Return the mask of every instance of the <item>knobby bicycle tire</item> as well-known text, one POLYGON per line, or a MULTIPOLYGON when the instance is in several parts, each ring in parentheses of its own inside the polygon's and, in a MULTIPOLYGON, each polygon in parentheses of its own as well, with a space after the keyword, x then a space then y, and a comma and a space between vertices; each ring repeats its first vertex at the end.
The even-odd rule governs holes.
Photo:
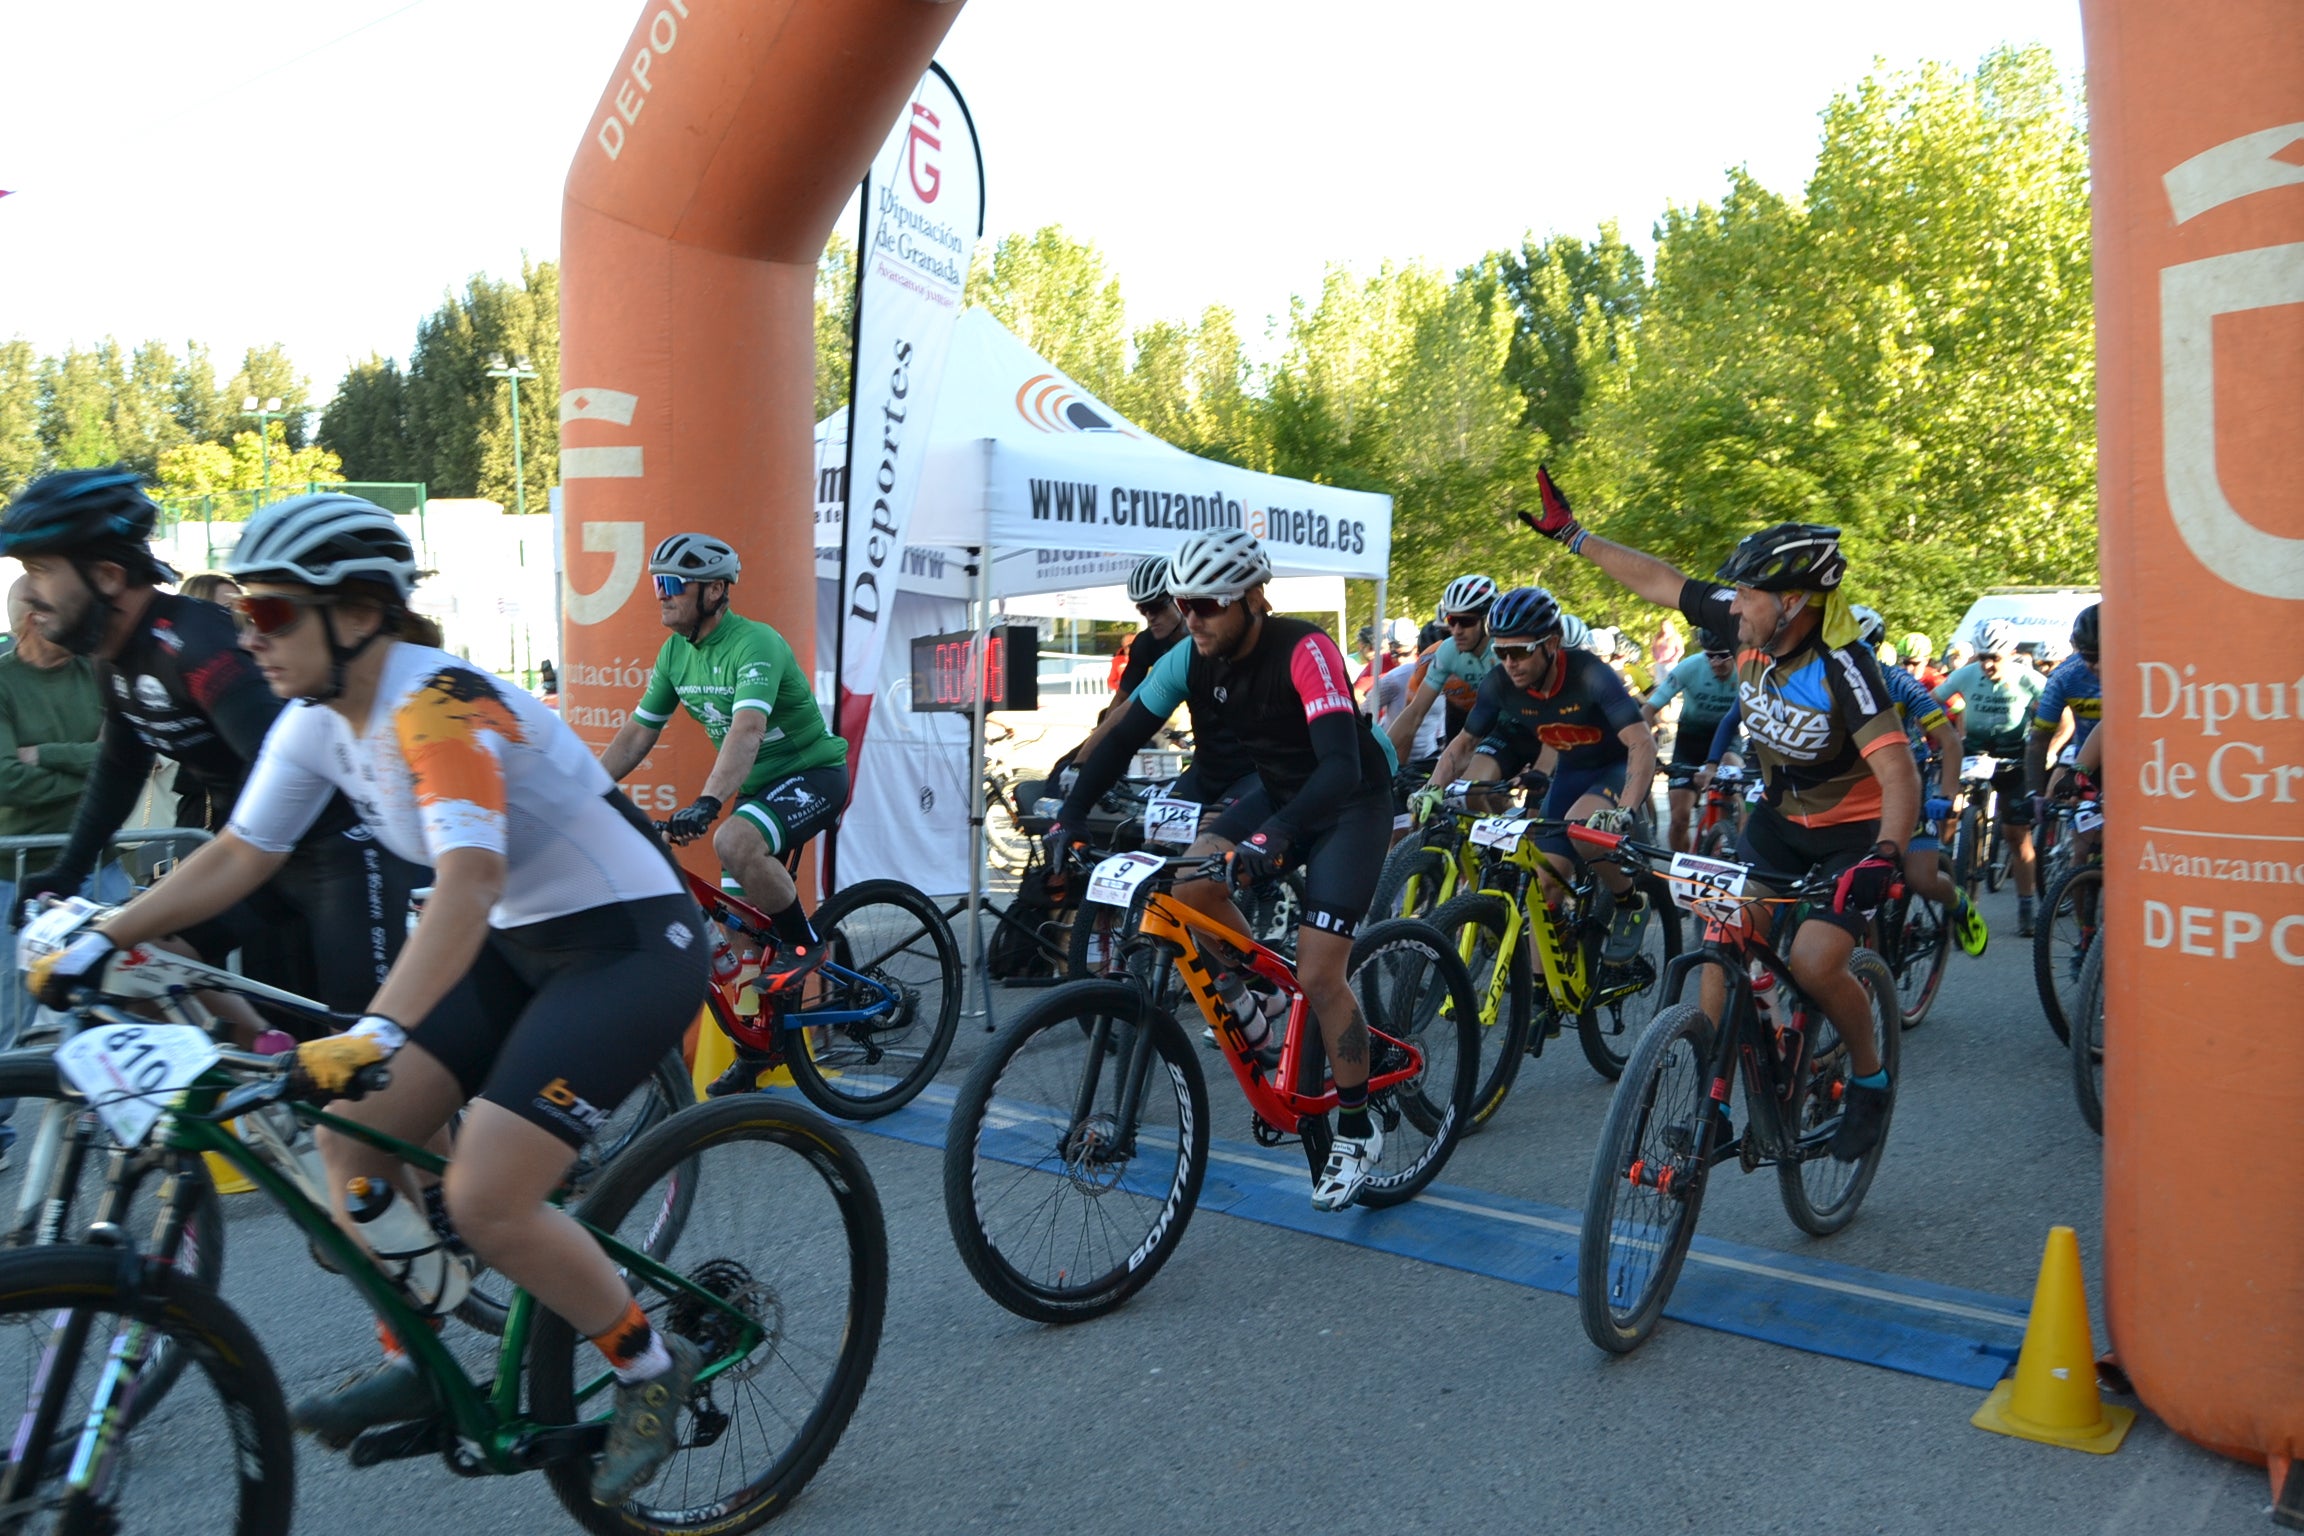
MULTIPOLYGON (((785 1511, 836 1447, 869 1381, 884 1320, 889 1280, 889 1259, 883 1211, 869 1169, 834 1124, 799 1106, 754 1095, 742 1095, 692 1107, 665 1121, 616 1161, 575 1214, 600 1231, 615 1231, 649 1190, 691 1168, 713 1149, 735 1142, 765 1143, 789 1151, 792 1180, 812 1170, 832 1197, 847 1244, 846 1318, 830 1380, 783 1450, 758 1477, 735 1492, 677 1511, 643 1511, 634 1502, 612 1509, 591 1502, 589 1457, 552 1462, 545 1470, 556 1495, 575 1521, 601 1536, 668 1536, 682 1531, 727 1536, 753 1529, 785 1511), (685 1514, 693 1519, 650 1518, 685 1514)), ((539 1307, 528 1357, 529 1400, 534 1418, 545 1424, 570 1424, 600 1405, 578 1405, 576 1364, 597 1365, 589 1343, 555 1313, 539 1307)), ((657 1260, 701 1283, 716 1260, 700 1260, 685 1247, 702 1247, 692 1226, 681 1251, 659 1241, 649 1245, 657 1260)), ((785 1341, 774 1329, 765 1346, 773 1351, 785 1341)), ((772 1287, 765 1287, 767 1307, 778 1305, 772 1287)), ((675 1480, 669 1469, 658 1475, 667 1485, 675 1480)), ((643 1287, 642 1306, 656 1293, 643 1287)))
POLYGON ((1652 1334, 1673 1289, 1693 1238, 1709 1173, 1696 1164, 1704 1151, 1710 1111, 1707 1081, 1712 1044, 1710 1023, 1696 1003, 1679 1003, 1658 1013, 1636 1043, 1613 1094, 1586 1188, 1578 1247, 1577 1302, 1582 1327, 1594 1345, 1613 1354, 1631 1353, 1652 1334), (1689 1171, 1669 1192, 1633 1182, 1634 1165, 1652 1163, 1659 1156, 1676 1160, 1689 1171), (1657 1208, 1653 1227, 1619 1234, 1618 1210, 1634 1200, 1657 1208), (1621 1288, 1627 1278, 1634 1281, 1627 1295, 1621 1288))
POLYGON ((2103 1051, 2105 1003, 2105 946, 2099 942, 2091 947, 2083 963, 2069 1034, 2070 1053, 2075 1093, 2083 1118, 2093 1131, 2103 1134, 2103 1051))
MULTIPOLYGON (((1420 1076, 1370 1094, 1370 1109, 1380 1120, 1397 1116, 1386 1128, 1387 1144, 1355 1202, 1378 1209, 1407 1202, 1435 1180, 1468 1130, 1481 1048, 1476 998, 1467 969, 1442 934, 1426 922, 1394 917, 1361 929, 1349 953, 1347 978, 1369 1026, 1423 1050, 1426 1064, 1420 1076), (1392 958, 1414 966, 1412 987, 1375 969, 1392 958), (1426 1138, 1422 1148, 1408 1153, 1400 1127, 1411 1127, 1426 1138)), ((1389 1046, 1371 1042, 1371 1075, 1386 1071, 1389 1046)), ((1308 1158, 1317 1138, 1305 1136, 1308 1158)))
POLYGON ((829 963, 847 966, 903 991, 888 1025, 833 1026, 821 1061, 801 1033, 809 1028, 806 1009, 787 1015, 784 1039, 786 1063, 796 1087, 819 1111, 852 1121, 879 1118, 907 1104, 935 1078, 955 1037, 964 986, 957 944, 939 908, 916 888, 897 880, 875 878, 845 888, 823 902, 812 922, 828 945, 829 963), (924 1000, 916 984, 885 973, 888 958, 900 952, 923 958, 932 951, 938 971, 937 998, 924 1000), (899 1033, 905 1050, 919 1053, 881 1087, 881 1077, 844 1079, 839 1063, 846 1059, 875 1067, 899 1033), (903 915, 891 933, 861 934, 842 927, 867 908, 900 911, 903 915), (923 1021, 918 1013, 933 1006, 935 1018, 923 1021), (915 1037, 924 1022, 930 1033, 923 1040, 915 1037))
MULTIPOLYGON (((1894 1102, 1892 1097, 1875 1145, 1853 1164, 1842 1164, 1827 1153, 1802 1160, 1781 1160, 1777 1166, 1781 1199, 1792 1222, 1810 1236, 1831 1236, 1853 1220, 1880 1166, 1894 1121, 1894 1102)), ((1803 1137, 1816 1136, 1838 1125, 1840 1096, 1849 1076, 1844 1050, 1835 1058, 1826 1033, 1835 1029, 1819 1010, 1811 1008, 1811 1076, 1800 1094, 1797 1130, 1803 1137)), ((1850 956, 1849 969, 1872 1000, 1876 1047, 1894 1085, 1899 1080, 1901 1027, 1894 979, 1879 955, 1860 947, 1850 956)))
MULTIPOLYGON (((234 1453, 220 1473, 237 1485, 235 1536, 287 1536, 294 1509, 294 1438, 280 1382, 259 1340, 213 1289, 162 1265, 135 1266, 117 1247, 51 1243, 0 1252, 0 1317, 52 1318, 60 1314, 94 1312, 143 1324, 167 1340, 185 1367, 195 1365, 228 1410, 222 1415, 234 1453)), ((78 1435, 81 1425, 73 1418, 43 1438, 28 1421, 17 1432, 49 1443, 27 1445, 23 1463, 7 1462, 0 1478, 12 1510, 34 1495, 15 1486, 36 1465, 44 1469, 58 1467, 56 1438, 78 1435)), ((105 1510, 65 1511, 64 1530, 111 1530, 105 1510)), ((103 1352, 111 1343, 90 1327, 82 1350, 103 1352)))
POLYGON ((1484 1128, 1508 1096, 1522 1061, 1531 1029, 1533 994, 1529 936, 1524 922, 1509 954, 1499 955, 1510 910, 1505 897, 1475 891, 1455 897, 1433 913, 1430 921, 1462 958, 1468 941, 1474 953, 1466 962, 1475 994, 1480 1000, 1480 1062, 1466 1134, 1473 1134, 1484 1128), (1499 962, 1504 966, 1505 991, 1493 1016, 1487 1002, 1499 962))
POLYGON ((2046 1021, 2060 1042, 2070 1043, 2070 1014, 2087 953, 2102 936, 2102 863, 2092 862, 2072 869, 2054 886, 2045 891, 2038 905, 2032 944, 2034 977, 2046 1021), (2079 919, 2085 910, 2094 918, 2083 939, 2079 919))
POLYGON ((1150 1281, 1178 1246, 1192 1216, 1209 1161, 1209 1090, 1182 1024, 1128 980, 1074 982, 1053 990, 1004 1028, 979 1058, 957 1094, 947 1128, 943 1171, 946 1218, 962 1261, 987 1295, 1016 1316, 1061 1325, 1099 1317, 1119 1307, 1150 1281), (1145 1108, 1173 1109, 1177 1123, 1130 1145, 1107 1133, 1118 1130, 1118 1070, 1140 1049, 1153 1053, 1143 1064, 1145 1108), (1053 1217, 1044 1230, 1010 1232, 1012 1225, 1046 1211, 1053 1217), (1070 1234, 1072 1268, 1054 1248, 1070 1234), (1081 1246, 1109 1233, 1098 1254, 1086 1255, 1081 1246))
MULTIPOLYGON (((1880 934, 1884 946, 1880 951, 1896 978, 1902 1027, 1908 1031, 1925 1021, 1940 990, 1953 940, 1951 910, 1909 889, 1905 895, 1881 909, 1880 934)), ((1939 867, 1948 881, 1952 878, 1949 856, 1938 850, 1939 867)))
POLYGON ((1440 905, 1447 871, 1457 845, 1452 837, 1441 847, 1425 840, 1438 834, 1433 828, 1415 832, 1391 849, 1384 862, 1369 907, 1370 920, 1426 916, 1440 905))
POLYGON ((1985 850, 1980 846, 1984 832, 1982 808, 1971 803, 1961 811, 1955 827, 1954 852, 1955 880, 1960 888, 1973 902, 1984 875, 1985 850))

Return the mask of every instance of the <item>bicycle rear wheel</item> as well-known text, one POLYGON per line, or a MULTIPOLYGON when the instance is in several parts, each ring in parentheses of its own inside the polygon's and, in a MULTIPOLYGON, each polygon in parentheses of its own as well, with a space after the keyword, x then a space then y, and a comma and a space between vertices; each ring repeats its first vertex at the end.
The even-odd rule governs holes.
POLYGON ((2075 1092, 2083 1117, 2090 1128, 2101 1135, 2103 1128, 2103 1086, 2105 990, 2104 973, 2105 953, 2103 944, 2092 945, 2084 961, 2072 1013, 2069 1043, 2075 1092))
POLYGON ((1209 1159, 1208 1097, 1205 1080, 1181 1025, 1130 981, 1067 983, 1024 1012, 988 1046, 959 1090, 946 1131, 944 1167, 945 1211, 960 1257, 987 1295, 1011 1312, 1036 1322, 1071 1323, 1110 1313, 1150 1281, 1178 1244, 1192 1214, 1209 1159))
MULTIPOLYGON (((546 1467, 554 1492, 577 1523, 602 1536, 652 1536, 680 1532, 734 1533, 753 1529, 785 1510, 834 1450, 864 1390, 876 1355, 888 1287, 888 1252, 881 1206, 868 1168, 835 1126, 798 1105, 747 1095, 690 1107, 657 1127, 616 1161, 575 1215, 660 1261, 704 1293, 665 1290, 635 1276, 635 1293, 656 1329, 692 1342, 704 1357, 706 1378, 683 1405, 676 1451, 654 1479, 621 1508, 602 1508, 589 1495, 593 1458, 572 1457, 546 1467), (663 1239, 660 1223, 684 1185, 697 1195, 676 1250, 663 1239)), ((528 1359, 530 1410, 544 1424, 600 1419, 610 1405, 614 1381, 591 1344, 554 1313, 538 1308, 528 1359)))
POLYGON ((2092 862, 2073 869, 2042 898, 2032 940, 2035 981, 2048 1024, 2060 1041, 2070 1042, 2070 1023, 2077 1000, 2084 961, 2096 942, 2102 918, 2102 865, 2092 862))
POLYGON ((820 906, 813 923, 828 945, 825 967, 807 982, 810 1006, 786 1015, 785 1055, 795 1086, 817 1108, 844 1119, 874 1119, 907 1104, 934 1078, 953 1042, 962 996, 962 972, 956 942, 938 907, 917 889, 897 880, 868 880, 843 889, 820 906), (848 1015, 837 1022, 811 1023, 833 1014, 848 1015))
POLYGON ((1662 978, 1666 967, 1681 951, 1680 911, 1662 882, 1651 877, 1637 883, 1652 912, 1636 955, 1620 965, 1600 960, 1597 949, 1591 951, 1594 973, 1592 1001, 1578 1018, 1578 1039, 1589 1064, 1605 1078, 1614 1081, 1624 1072, 1627 1055, 1655 1013, 1662 999, 1662 978))
MULTIPOLYGON (((1800 1154, 1778 1162, 1780 1194, 1788 1215, 1801 1230, 1817 1237, 1838 1232, 1852 1220, 1880 1166, 1893 1120, 1893 1100, 1875 1145, 1854 1163, 1842 1163, 1823 1150, 1823 1142, 1837 1126, 1850 1071, 1845 1047, 1831 1021, 1809 1004, 1810 1053, 1808 1079, 1799 1098, 1799 1115, 1795 1128, 1800 1154)), ((1875 1047, 1893 1082, 1898 1076, 1901 1034, 1895 983, 1885 963, 1871 950, 1859 948, 1851 955, 1850 970, 1869 996, 1875 1047)))
POLYGON ((1533 1007, 1533 987, 1526 930, 1514 939, 1510 953, 1504 952, 1504 936, 1510 913, 1509 903, 1501 896, 1475 892, 1456 897, 1434 912, 1431 922, 1465 962, 1479 1007, 1479 1062, 1467 1135, 1482 1129, 1501 1106, 1514 1081, 1528 1041, 1533 1007))
POLYGON ((231 1532, 241 1536, 286 1536, 294 1503, 294 1440, 280 1384, 258 1339, 217 1294, 188 1276, 158 1264, 138 1266, 117 1247, 54 1243, 0 1253, 0 1403, 18 1426, 0 1464, 0 1501, 10 1533, 144 1531, 231 1532), (68 1478, 75 1451, 93 1444, 86 1429, 102 1392, 115 1405, 125 1401, 136 1438, 116 1440, 94 1486, 74 1490, 68 1478), (162 1344, 179 1363, 171 1413, 160 1421, 134 1408, 146 1380, 135 1355, 162 1344))
POLYGON ((1617 1355, 1631 1352, 1654 1332, 1692 1241, 1707 1178, 1703 1162, 1716 1112, 1710 1108, 1708 1069, 1712 1026, 1696 1003, 1681 1003, 1658 1013, 1636 1043, 1613 1095, 1589 1179, 1579 1240, 1577 1294, 1580 1322, 1594 1345, 1617 1355))
POLYGON ((1393 1206, 1411 1199, 1439 1175, 1469 1124, 1481 1054, 1478 998, 1462 960, 1438 930, 1419 920, 1391 919, 1362 930, 1350 951, 1348 980, 1370 1032, 1371 1079, 1405 1064, 1403 1045, 1413 1046, 1424 1058, 1418 1075, 1370 1093, 1369 1108, 1384 1135, 1384 1146, 1356 1202, 1373 1207, 1393 1206))
MULTIPOLYGON (((1896 979, 1902 1026, 1906 1031, 1923 1023, 1940 989, 1952 942, 1950 917, 1943 905, 1909 889, 1905 895, 1881 910, 1880 921, 1887 944, 1883 952, 1896 979)), ((1950 878, 1950 859, 1939 850, 1939 866, 1950 878)))

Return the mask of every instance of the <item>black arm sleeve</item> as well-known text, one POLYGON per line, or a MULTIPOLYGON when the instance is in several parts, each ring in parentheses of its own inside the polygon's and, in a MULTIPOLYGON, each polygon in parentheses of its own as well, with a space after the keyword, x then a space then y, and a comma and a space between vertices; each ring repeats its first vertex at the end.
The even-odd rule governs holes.
POLYGON ((1265 829, 1294 843, 1306 828, 1324 825, 1363 785, 1360 739, 1370 728, 1364 718, 1349 710, 1332 710, 1308 722, 1308 730, 1316 757, 1315 767, 1298 793, 1268 818, 1265 829))
POLYGON ((93 871, 99 853, 133 809, 156 760, 153 751, 121 716, 107 712, 96 761, 76 812, 67 843, 55 867, 82 872, 93 871))
POLYGON ((1129 758, 1149 741, 1164 722, 1140 701, 1131 698, 1123 718, 1113 726, 1084 760, 1077 761, 1078 777, 1059 813, 1058 821, 1068 828, 1078 828, 1103 792, 1122 777, 1129 758))
POLYGON ((1716 583, 1689 578, 1684 582, 1680 600, 1680 611, 1698 629, 1735 637, 1739 631, 1731 605, 1734 590, 1716 583))
POLYGON ((234 667, 223 685, 209 697, 198 700, 211 721, 218 735, 245 764, 254 765, 266 734, 284 706, 251 664, 234 667))

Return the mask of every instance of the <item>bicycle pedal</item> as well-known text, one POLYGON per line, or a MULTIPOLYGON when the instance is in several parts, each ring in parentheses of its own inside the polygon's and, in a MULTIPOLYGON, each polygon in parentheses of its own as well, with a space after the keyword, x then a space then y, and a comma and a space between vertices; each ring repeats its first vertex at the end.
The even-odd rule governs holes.
POLYGON ((366 1431, 355 1438, 347 1451, 347 1459, 352 1466, 361 1468, 434 1454, 446 1449, 453 1440, 446 1417, 434 1418, 384 1426, 366 1431))

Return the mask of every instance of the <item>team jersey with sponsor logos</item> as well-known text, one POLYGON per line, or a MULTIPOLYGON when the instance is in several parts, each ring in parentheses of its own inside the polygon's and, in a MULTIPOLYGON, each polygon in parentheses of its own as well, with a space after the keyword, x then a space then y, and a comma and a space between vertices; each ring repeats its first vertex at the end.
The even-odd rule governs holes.
POLYGON ((1466 732, 1476 736, 1498 735, 1551 748, 1558 754, 1557 771, 1570 772, 1615 766, 1628 760, 1628 749, 1618 733, 1643 721, 1639 704, 1612 667, 1587 651, 1571 649, 1561 651, 1547 688, 1517 688, 1501 665, 1484 678, 1466 722, 1466 732))
MULTIPOLYGON (((1881 750, 1908 749, 1904 729, 1873 653, 1860 643, 1835 648, 1823 645, 1820 627, 1802 647, 1781 658, 1761 649, 1744 649, 1738 656, 1737 677, 1742 722, 1765 783, 1763 804, 1804 827, 1816 828, 1877 821, 1883 804, 1879 782, 1864 761, 1881 750)), ((1683 587, 1680 609, 1693 625, 1719 633, 1736 633, 1732 589, 1691 579, 1683 587)))
POLYGON ((1157 715, 1172 693, 1154 690, 1182 656, 1184 701, 1192 705, 1196 734, 1203 719, 1222 725, 1238 741, 1278 812, 1302 790, 1318 762, 1310 724, 1338 711, 1356 716, 1357 777, 1366 785, 1388 787, 1393 770, 1373 731, 1357 713, 1343 654, 1325 630, 1307 622, 1267 614, 1255 650, 1235 661, 1201 655, 1192 644, 1181 645, 1164 657, 1138 698, 1157 715))
POLYGON ((1436 688, 1449 707, 1459 711, 1470 711, 1482 681, 1495 666, 1492 642, 1485 639, 1479 649, 1468 652, 1461 649, 1452 638, 1440 640, 1420 654, 1415 663, 1412 690, 1428 685, 1436 688))
POLYGON ((2069 744, 2075 747, 2085 742, 2099 724, 2102 711, 2101 684, 2097 671, 2082 657, 2074 653, 2055 669, 2033 702, 2032 731, 2045 735, 2053 733, 2059 726, 2067 708, 2075 718, 2075 730, 2069 744))
POLYGON ((698 645, 677 634, 667 637, 634 717, 660 731, 679 706, 702 726, 715 750, 720 747, 738 711, 752 709, 767 717, 767 729, 740 793, 756 794, 772 783, 798 772, 846 764, 846 742, 831 733, 789 643, 771 626, 727 612, 698 645))
POLYGON ((1175 643, 1165 648, 1130 697, 1164 719, 1172 716, 1180 705, 1187 709, 1193 736, 1193 762, 1200 784, 1217 789, 1236 782, 1255 772, 1257 767, 1217 710, 1203 706, 1190 691, 1187 672, 1194 651, 1187 635, 1179 634, 1175 643))
POLYGON ((1662 710, 1675 695, 1685 697, 1679 731, 1707 738, 1737 703, 1737 675, 1732 665, 1726 677, 1715 677, 1708 659, 1702 653, 1679 661, 1663 678, 1646 700, 1650 706, 1662 710))
POLYGON ((2046 682, 2034 668, 2013 657, 2001 661, 1997 680, 1986 675, 1980 662, 1971 662, 1959 668, 1933 690, 1934 698, 1957 710, 1967 751, 2019 752, 2026 738, 2026 721, 2046 682))
POLYGON ((613 786, 595 758, 554 710, 453 655, 428 647, 395 642, 384 661, 368 723, 360 731, 332 708, 306 702, 287 707, 268 736, 232 817, 231 831, 259 848, 279 853, 293 845, 338 790, 350 799, 361 819, 388 850, 419 865, 433 865, 449 849, 478 848, 502 854, 508 864, 504 889, 490 916, 491 927, 509 928, 613 904, 676 893, 682 887, 668 858, 613 786))

